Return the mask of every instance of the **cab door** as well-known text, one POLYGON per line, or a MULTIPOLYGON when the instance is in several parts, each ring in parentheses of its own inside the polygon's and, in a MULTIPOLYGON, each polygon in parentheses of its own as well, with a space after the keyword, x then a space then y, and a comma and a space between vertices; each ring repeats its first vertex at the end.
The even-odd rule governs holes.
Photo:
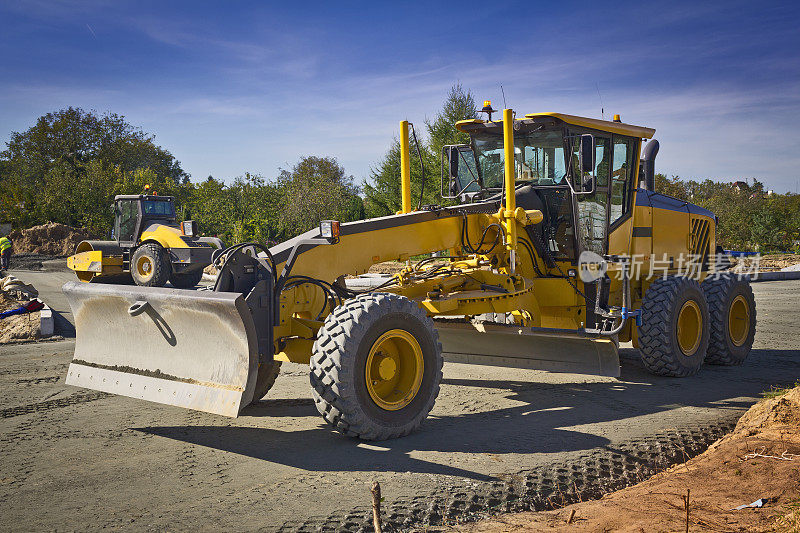
POLYGON ((134 200, 123 199, 116 202, 116 212, 115 235, 120 244, 134 244, 137 239, 137 225, 139 218, 138 201, 134 200))
POLYGON ((633 224, 633 205, 635 162, 638 154, 638 139, 613 135, 612 140, 612 160, 610 181, 609 210, 609 239, 608 253, 616 255, 631 255, 631 240, 633 224))
POLYGON ((607 252, 608 240, 608 215, 609 181, 611 161, 611 137, 595 134, 595 163, 596 185, 593 194, 576 195, 577 228, 578 244, 581 252, 587 250, 602 255, 607 252))

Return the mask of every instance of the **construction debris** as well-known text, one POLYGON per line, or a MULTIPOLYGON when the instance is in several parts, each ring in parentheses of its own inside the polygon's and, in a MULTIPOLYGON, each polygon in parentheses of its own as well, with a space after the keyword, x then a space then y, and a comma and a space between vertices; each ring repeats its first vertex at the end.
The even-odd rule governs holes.
POLYGON ((35 298, 39 295, 38 291, 33 285, 24 283, 14 276, 9 275, 0 279, 0 290, 6 295, 10 296, 19 300, 35 298))
MULTIPOLYGON (((35 311, 29 313, 10 316, 4 319, 0 320, 0 344, 36 340, 42 337, 40 328, 41 318, 41 311, 35 311)), ((23 303, 3 292, 0 292, 0 313, 18 308, 23 303)))
POLYGON ((35 340, 42 337, 41 324, 41 311, 44 306, 37 298, 39 292, 31 285, 25 283, 13 276, 6 276, 0 280, 0 321, 0 344, 35 340))
POLYGON ((749 504, 746 504, 735 507, 729 510, 740 510, 748 508, 760 508, 764 506, 765 501, 764 497, 749 504))

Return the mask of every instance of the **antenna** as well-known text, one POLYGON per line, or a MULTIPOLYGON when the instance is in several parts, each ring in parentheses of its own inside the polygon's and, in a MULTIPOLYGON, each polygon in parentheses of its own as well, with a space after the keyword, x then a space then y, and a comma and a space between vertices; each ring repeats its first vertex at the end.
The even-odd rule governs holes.
POLYGON ((604 110, 602 98, 599 88, 599 85, 596 81, 596 87, 598 95, 601 105, 601 119, 604 120, 604 110))
POLYGON ((503 99, 504 104, 504 108, 507 108, 506 100, 503 87, 501 83, 500 86, 503 99))

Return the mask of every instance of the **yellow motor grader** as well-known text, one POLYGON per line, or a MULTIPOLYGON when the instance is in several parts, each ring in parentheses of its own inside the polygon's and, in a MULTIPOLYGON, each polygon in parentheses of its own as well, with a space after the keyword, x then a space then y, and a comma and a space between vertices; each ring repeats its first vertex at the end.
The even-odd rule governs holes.
POLYGON ((163 288, 67 283, 63 287, 76 319, 77 341, 66 383, 232 417, 268 392, 283 361, 309 365, 311 392, 321 415, 341 433, 367 440, 401 437, 420 427, 438 395, 444 361, 619 376, 618 342, 634 342, 646 367, 655 374, 680 377, 696 373, 703 363, 739 365, 751 350, 756 322, 755 304, 749 283, 716 269, 715 216, 706 209, 654 192, 654 160, 659 147, 650 128, 557 113, 536 113, 518 117, 506 108, 500 120, 465 120, 454 126, 471 137, 468 145, 446 146, 442 154, 442 195, 456 205, 411 208, 408 121, 401 122, 402 211, 395 215, 347 223, 323 221, 318 228, 269 249, 254 242, 227 247, 218 257, 219 276, 211 290, 185 291, 163 288), (361 290, 345 277, 366 272, 371 265, 390 260, 407 263, 401 272, 361 290))

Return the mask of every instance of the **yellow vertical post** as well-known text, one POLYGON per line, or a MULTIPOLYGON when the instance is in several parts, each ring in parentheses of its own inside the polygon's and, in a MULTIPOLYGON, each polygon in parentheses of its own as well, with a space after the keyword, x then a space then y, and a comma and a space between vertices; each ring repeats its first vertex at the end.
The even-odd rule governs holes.
POLYGON ((411 185, 410 181, 411 177, 410 160, 409 133, 409 122, 406 120, 400 122, 401 136, 401 187, 402 213, 407 213, 411 212, 411 185))
POLYGON ((503 116, 504 148, 505 163, 504 167, 505 189, 505 210, 504 214, 507 240, 506 244, 510 257, 510 264, 511 272, 514 273, 515 269, 517 238, 515 214, 516 207, 515 200, 515 161, 513 121, 513 113, 512 109, 503 109, 503 116))

